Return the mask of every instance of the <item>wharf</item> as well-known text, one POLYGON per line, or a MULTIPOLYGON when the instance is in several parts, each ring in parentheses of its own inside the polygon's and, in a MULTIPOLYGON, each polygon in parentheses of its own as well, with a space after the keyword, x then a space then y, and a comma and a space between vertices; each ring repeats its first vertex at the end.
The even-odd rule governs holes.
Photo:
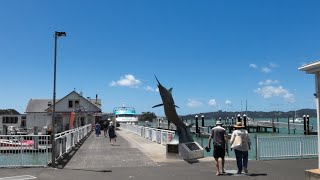
POLYGON ((161 180, 165 179, 176 180, 191 180, 195 179, 208 180, 217 179, 234 180, 235 178, 246 179, 266 180, 271 179, 294 180, 299 180, 304 179, 305 170, 317 168, 317 159, 276 160, 268 161, 263 161, 249 160, 249 175, 236 175, 236 162, 232 159, 227 159, 225 163, 226 174, 218 177, 214 175, 216 171, 213 158, 209 157, 200 159, 194 162, 187 162, 180 159, 166 159, 166 147, 124 130, 119 130, 117 133, 117 142, 113 146, 109 144, 109 138, 101 136, 96 138, 94 132, 62 160, 58 164, 57 168, 17 168, 0 169, 1 173, 0 178, 6 178, 16 176, 30 175, 38 179, 54 180, 58 179, 69 180, 105 179, 116 180, 124 179, 155 180, 161 180))

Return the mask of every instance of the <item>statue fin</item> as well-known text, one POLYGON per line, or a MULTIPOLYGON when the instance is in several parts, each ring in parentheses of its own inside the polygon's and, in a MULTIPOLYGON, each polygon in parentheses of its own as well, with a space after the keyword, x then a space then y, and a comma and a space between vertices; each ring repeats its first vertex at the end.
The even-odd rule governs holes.
POLYGON ((154 106, 151 108, 160 107, 158 106, 163 106, 163 104, 159 104, 154 106))

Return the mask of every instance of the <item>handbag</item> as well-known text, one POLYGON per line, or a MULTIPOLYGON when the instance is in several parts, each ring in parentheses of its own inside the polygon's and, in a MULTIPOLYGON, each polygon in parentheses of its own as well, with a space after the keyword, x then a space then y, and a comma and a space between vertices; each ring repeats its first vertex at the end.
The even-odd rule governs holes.
POLYGON ((242 137, 240 136, 236 136, 234 141, 232 145, 231 146, 232 149, 236 149, 242 146, 242 137))

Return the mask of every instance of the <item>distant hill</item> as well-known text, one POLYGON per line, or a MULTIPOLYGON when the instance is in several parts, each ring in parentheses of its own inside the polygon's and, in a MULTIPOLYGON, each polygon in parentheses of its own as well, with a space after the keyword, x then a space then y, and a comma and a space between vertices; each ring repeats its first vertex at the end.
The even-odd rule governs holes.
POLYGON ((4 114, 9 115, 19 115, 20 113, 14 109, 0 109, 0 115, 6 115, 4 114))
MULTIPOLYGON (((218 119, 220 116, 223 120, 227 117, 231 118, 232 117, 237 117, 238 114, 246 114, 248 117, 253 118, 278 118, 276 117, 283 118, 293 118, 295 114, 295 112, 293 111, 284 112, 280 111, 269 111, 271 112, 256 111, 238 112, 231 112, 223 111, 219 110, 221 111, 212 112, 208 112, 196 114, 191 114, 183 116, 180 116, 184 119, 194 119, 197 114, 201 120, 201 115, 204 115, 205 119, 218 119)), ((296 115, 298 117, 303 117, 303 115, 307 115, 311 118, 317 117, 317 114, 316 109, 301 109, 296 111, 296 115)))

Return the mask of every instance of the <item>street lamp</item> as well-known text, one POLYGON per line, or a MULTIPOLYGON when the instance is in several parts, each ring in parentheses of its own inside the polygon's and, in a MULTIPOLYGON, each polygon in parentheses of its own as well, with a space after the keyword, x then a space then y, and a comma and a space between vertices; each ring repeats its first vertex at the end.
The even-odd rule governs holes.
POLYGON ((53 96, 52 117, 52 131, 51 135, 52 149, 52 167, 55 167, 55 113, 56 95, 56 63, 57 45, 57 41, 58 37, 62 37, 67 35, 66 34, 65 32, 59 32, 55 31, 54 34, 54 79, 53 96))

